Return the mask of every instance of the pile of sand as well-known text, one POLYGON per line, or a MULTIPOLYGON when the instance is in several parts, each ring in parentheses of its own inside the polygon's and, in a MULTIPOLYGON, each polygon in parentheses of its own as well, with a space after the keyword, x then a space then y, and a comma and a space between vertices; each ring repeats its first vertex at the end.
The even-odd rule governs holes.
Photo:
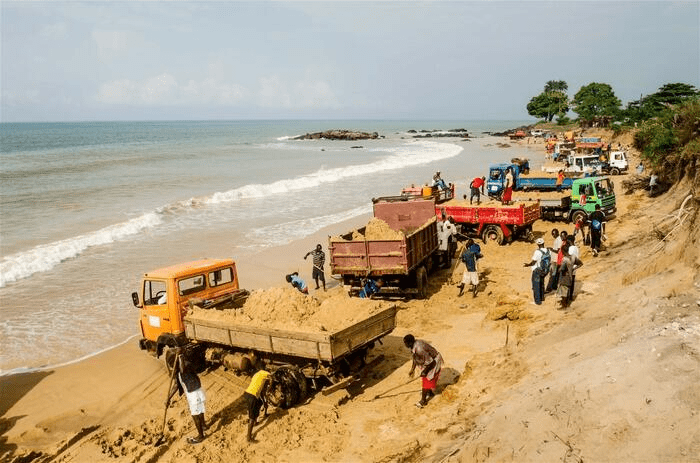
POLYGON ((399 240, 403 239, 405 235, 402 231, 392 229, 384 220, 374 217, 369 220, 366 226, 352 231, 350 239, 346 238, 348 235, 334 236, 330 238, 330 242, 347 241, 384 240, 399 240))
POLYGON ((385 302, 366 299, 350 298, 345 292, 336 291, 322 302, 312 296, 306 295, 291 287, 275 287, 267 289, 254 290, 242 308, 221 310, 195 308, 189 313, 195 318, 220 321, 235 324, 281 329, 305 331, 336 331, 367 318, 387 307, 385 302))

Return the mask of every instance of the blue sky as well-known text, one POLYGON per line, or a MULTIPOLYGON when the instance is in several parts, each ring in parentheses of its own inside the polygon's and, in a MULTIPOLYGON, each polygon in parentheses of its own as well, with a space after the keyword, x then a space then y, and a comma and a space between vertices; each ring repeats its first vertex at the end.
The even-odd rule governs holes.
POLYGON ((571 98, 581 86, 594 82, 608 83, 624 104, 673 81, 700 86, 700 7, 698 2, 644 1, 553 1, 303 2, 61 2, 15 2, 2 0, 2 24, 1 121, 29 121, 265 119, 410 119, 421 120, 528 119, 526 104, 550 80, 566 80, 571 98))

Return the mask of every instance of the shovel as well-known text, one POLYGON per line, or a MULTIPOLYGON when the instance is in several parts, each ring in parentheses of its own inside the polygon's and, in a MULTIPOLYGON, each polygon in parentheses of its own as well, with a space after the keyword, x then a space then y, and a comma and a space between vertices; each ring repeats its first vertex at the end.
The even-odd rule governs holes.
POLYGON ((164 440, 164 435, 165 427, 166 423, 167 411, 169 407, 171 398, 172 397, 171 392, 175 378, 176 370, 177 372, 179 365, 180 355, 179 352, 176 356, 170 378, 165 405, 162 427, 159 436, 153 446, 158 446, 162 444, 164 440))
POLYGON ((367 400, 369 402, 380 398, 388 393, 407 385, 421 377, 417 375, 417 377, 409 379, 409 380, 405 382, 386 390, 376 395, 371 399, 367 400))

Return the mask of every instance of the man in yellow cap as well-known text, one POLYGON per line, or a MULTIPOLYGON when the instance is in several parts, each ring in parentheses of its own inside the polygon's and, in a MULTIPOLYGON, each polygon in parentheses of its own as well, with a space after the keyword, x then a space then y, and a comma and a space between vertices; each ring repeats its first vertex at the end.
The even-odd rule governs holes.
POLYGON ((265 394, 270 382, 270 373, 262 369, 254 374, 249 385, 244 394, 245 397, 248 402, 248 415, 249 417, 247 433, 247 442, 253 442, 252 433, 253 426, 255 425, 261 409, 264 405, 265 409, 265 413, 267 413, 267 403, 265 399, 265 394))

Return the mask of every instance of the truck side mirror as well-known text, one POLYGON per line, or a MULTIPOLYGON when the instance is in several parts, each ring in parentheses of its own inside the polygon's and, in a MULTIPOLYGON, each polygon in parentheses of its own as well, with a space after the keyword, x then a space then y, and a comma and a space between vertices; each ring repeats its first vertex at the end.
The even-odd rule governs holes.
POLYGON ((137 292, 133 292, 131 295, 133 304, 135 307, 140 308, 139 297, 137 292))

